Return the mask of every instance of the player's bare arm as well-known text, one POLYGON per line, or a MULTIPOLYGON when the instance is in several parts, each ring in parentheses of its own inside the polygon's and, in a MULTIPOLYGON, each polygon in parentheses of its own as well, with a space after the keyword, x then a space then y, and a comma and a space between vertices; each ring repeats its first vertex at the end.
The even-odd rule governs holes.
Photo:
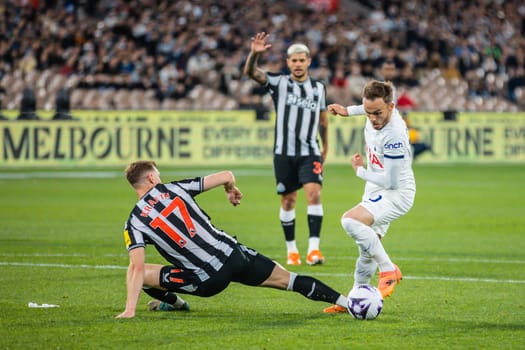
POLYGON ((260 54, 270 48, 272 44, 267 44, 267 41, 270 35, 264 32, 260 32, 255 35, 252 39, 251 46, 251 50, 246 60, 244 69, 244 73, 251 77, 254 80, 261 84, 265 84, 267 80, 266 76, 266 72, 261 69, 257 66, 258 59, 260 54))
POLYGON ((327 110, 333 115, 347 116, 349 115, 346 107, 343 106, 339 104, 331 104, 327 106, 327 110))
POLYGON ((145 249, 141 247, 130 250, 129 254, 130 260, 126 278, 127 292, 126 308, 122 313, 116 316, 116 318, 132 318, 135 316, 135 312, 139 297, 141 291, 144 283, 145 265, 145 249))
POLYGON ((327 113, 326 111, 322 111, 320 114, 319 127, 319 134, 321 139, 322 145, 322 149, 321 154, 323 163, 325 162, 328 150, 328 125, 329 123, 327 113))
POLYGON ((217 173, 216 173, 205 176, 203 182, 203 187, 204 191, 223 185, 228 199, 231 204, 235 206, 239 205, 242 198, 242 193, 237 187, 235 181, 235 177, 231 171, 222 171, 217 173))

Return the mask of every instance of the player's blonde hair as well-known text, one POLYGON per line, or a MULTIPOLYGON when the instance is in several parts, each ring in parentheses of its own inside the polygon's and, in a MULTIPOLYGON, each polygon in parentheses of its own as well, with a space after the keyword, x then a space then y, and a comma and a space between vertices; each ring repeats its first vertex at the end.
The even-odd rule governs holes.
POLYGON ((287 55, 289 58, 292 54, 305 53, 309 58, 310 54, 310 51, 306 45, 301 43, 295 43, 297 44, 292 44, 287 50, 287 55))

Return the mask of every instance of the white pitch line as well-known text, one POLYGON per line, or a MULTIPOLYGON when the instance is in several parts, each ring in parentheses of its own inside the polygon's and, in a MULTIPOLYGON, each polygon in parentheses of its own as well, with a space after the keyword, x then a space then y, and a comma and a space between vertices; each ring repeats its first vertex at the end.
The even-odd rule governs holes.
MULTIPOLYGON (((109 179, 123 177, 123 172, 117 171, 56 171, 58 172, 48 171, 31 172, 19 171, 21 172, 0 173, 0 180, 16 180, 39 179, 88 179, 92 178, 101 179, 109 179)), ((196 174, 206 174, 216 172, 219 170, 204 168, 202 169, 191 169, 176 171, 171 171, 167 170, 163 172, 163 176, 183 177, 194 176, 199 176, 196 174)), ((273 176, 273 174, 270 170, 254 169, 234 169, 233 171, 236 175, 243 176, 273 176)))
POLYGON ((82 264, 76 265, 72 264, 40 263, 35 263, 13 262, 0 262, 0 266, 10 266, 33 267, 42 267, 65 268, 70 268, 93 269, 127 269, 127 266, 109 265, 90 265, 82 264))
MULTIPOLYGON (((407 276, 403 275, 403 279, 412 280, 419 280, 442 281, 467 282, 471 282, 500 283, 521 284, 525 284, 525 280, 500 280, 493 278, 484 278, 462 277, 456 277, 434 276, 407 276)), ((351 278, 354 273, 330 273, 318 272, 310 274, 313 276, 340 277, 346 277, 351 278)))
MULTIPOLYGON (((68 254, 60 253, 51 253, 53 254, 47 253, 0 253, 0 256, 9 257, 76 257, 80 258, 85 257, 90 257, 92 256, 87 254, 71 253, 66 253, 68 254)), ((98 256, 111 257, 128 257, 129 255, 125 253, 121 254, 104 254, 98 256)))
MULTIPOLYGON (((475 263, 498 264, 525 264, 525 260, 515 260, 493 259, 484 259, 462 258, 423 258, 397 257, 393 260, 406 261, 437 262, 458 263, 475 263)), ((90 255, 73 253, 74 254, 69 254, 55 253, 51 254, 37 253, 0 253, 0 256, 7 257, 81 257, 90 257, 90 255)), ((338 257, 334 256, 334 257, 329 258, 333 260, 348 260, 353 261, 357 258, 353 256, 338 257)), ((108 257, 127 257, 126 252, 121 254, 104 254, 100 256, 108 257)), ((284 259, 284 256, 271 256, 275 259, 284 259)))
POLYGON ((109 171, 91 172, 85 172, 74 171, 70 172, 22 172, 6 173, 0 174, 0 180, 14 180, 39 179, 74 179, 97 178, 115 178, 121 176, 121 174, 114 172, 109 171))
MULTIPOLYGON (((126 270, 128 266, 108 265, 92 265, 80 264, 78 265, 70 264, 34 263, 12 262, 0 262, 0 266, 31 267, 69 268, 68 269, 74 268, 81 269, 98 269, 121 270, 126 270)), ((403 276, 404 279, 415 280, 430 280, 464 282, 472 282, 477 283, 481 282, 490 283, 525 284, 525 280, 491 279, 481 278, 459 277, 429 276, 403 276)), ((350 278, 352 274, 334 273, 318 273, 312 273, 312 275, 318 276, 341 277, 350 278)))
POLYGON ((457 277, 441 277, 419 276, 403 276, 403 279, 424 280, 433 280, 450 281, 473 282, 499 283, 521 284, 525 284, 525 280, 507 280, 491 279, 479 278, 457 277))
MULTIPOLYGON (((462 282, 473 282, 498 283, 521 284, 525 284, 525 280, 514 280, 477 278, 463 277, 456 277, 434 276, 409 276, 403 275, 403 279, 412 280, 434 280, 462 282)), ((312 276, 343 277, 348 278, 352 278, 353 272, 347 274, 339 273, 311 273, 312 276)))
POLYGON ((395 260, 410 261, 425 261, 432 262, 436 261, 441 262, 449 262, 470 263, 478 263, 501 264, 525 264, 525 260, 515 260, 493 259, 483 259, 461 258, 404 258, 395 258, 395 260))

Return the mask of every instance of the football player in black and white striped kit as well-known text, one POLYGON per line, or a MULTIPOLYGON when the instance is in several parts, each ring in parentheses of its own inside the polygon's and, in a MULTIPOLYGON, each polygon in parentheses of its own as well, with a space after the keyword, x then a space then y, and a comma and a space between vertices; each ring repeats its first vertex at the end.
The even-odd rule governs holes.
POLYGON ((274 102, 276 114, 274 149, 274 170, 278 193, 281 197, 280 220, 285 236, 287 251, 287 265, 300 265, 301 261, 295 237, 295 229, 297 189, 304 188, 306 200, 309 232, 308 250, 306 261, 308 265, 322 264, 325 259, 319 248, 323 213, 323 207, 321 201, 321 190, 323 178, 323 166, 328 148, 328 140, 327 136, 328 120, 326 109, 326 91, 324 83, 310 78, 308 72, 311 61, 310 53, 307 46, 299 43, 291 45, 287 50, 287 65, 291 74, 274 74, 265 72, 257 66, 258 57, 272 46, 268 42, 269 34, 262 32, 252 37, 251 50, 246 61, 244 73, 263 86, 271 96, 274 102), (318 143, 318 134, 322 143, 322 148, 318 143))
POLYGON ((194 197, 208 190, 223 186, 229 202, 235 206, 240 204, 242 194, 235 184, 235 176, 229 171, 223 171, 205 176, 166 183, 162 183, 155 161, 136 161, 126 168, 126 178, 135 191, 139 199, 133 208, 125 225, 124 238, 130 258, 126 281, 127 287, 127 297, 125 310, 116 318, 131 318, 135 316, 135 312, 141 290, 156 299, 149 303, 150 310, 172 311, 179 310, 189 310, 188 304, 175 293, 190 294, 203 297, 213 296, 221 292, 233 281, 251 286, 260 286, 297 292, 312 300, 334 303, 342 307, 346 306, 346 297, 314 278, 290 272, 269 258, 239 243, 236 238, 217 228, 212 224, 209 216, 200 208, 194 197), (149 264, 145 263, 145 245, 153 245, 171 265, 149 264))

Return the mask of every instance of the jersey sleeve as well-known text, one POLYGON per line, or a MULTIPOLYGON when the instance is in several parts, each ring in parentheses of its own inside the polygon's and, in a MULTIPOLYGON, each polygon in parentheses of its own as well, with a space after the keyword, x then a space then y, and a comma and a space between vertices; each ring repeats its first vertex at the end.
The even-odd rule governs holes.
POLYGON ((347 106, 346 108, 349 116, 360 115, 365 115, 365 111, 364 106, 363 104, 359 105, 355 105, 347 106))
POLYGON ((204 177, 195 177, 197 178, 186 179, 178 181, 174 181, 169 184, 171 185, 175 185, 181 187, 193 197, 203 192, 204 184, 203 186, 204 177))
POLYGON ((363 167, 359 167, 356 172, 357 176, 361 178, 366 181, 373 183, 386 189, 395 189, 399 187, 399 182, 401 166, 402 165, 400 161, 384 157, 384 171, 380 173, 373 172, 363 167))
POLYGON ((281 74, 270 73, 266 73, 267 82, 263 86, 267 89, 265 90, 269 90, 275 87, 279 84, 279 80, 281 79, 281 74))
POLYGON ((358 177, 362 178, 363 180, 371 182, 386 189, 395 189, 399 187, 400 176, 406 152, 405 148, 408 146, 405 141, 406 136, 399 131, 394 131, 385 138, 383 148, 384 156, 383 167, 383 172, 373 172, 363 167, 358 168, 356 173, 358 177))
POLYGON ((322 84, 324 88, 323 89, 323 93, 321 94, 319 102, 320 110, 322 112, 327 110, 326 101, 326 86, 323 84, 322 84))
POLYGON ((146 245, 145 239, 142 233, 131 225, 130 221, 129 219, 126 223, 124 230, 124 240, 126 248, 129 251, 136 248, 141 247, 145 247, 146 245))

